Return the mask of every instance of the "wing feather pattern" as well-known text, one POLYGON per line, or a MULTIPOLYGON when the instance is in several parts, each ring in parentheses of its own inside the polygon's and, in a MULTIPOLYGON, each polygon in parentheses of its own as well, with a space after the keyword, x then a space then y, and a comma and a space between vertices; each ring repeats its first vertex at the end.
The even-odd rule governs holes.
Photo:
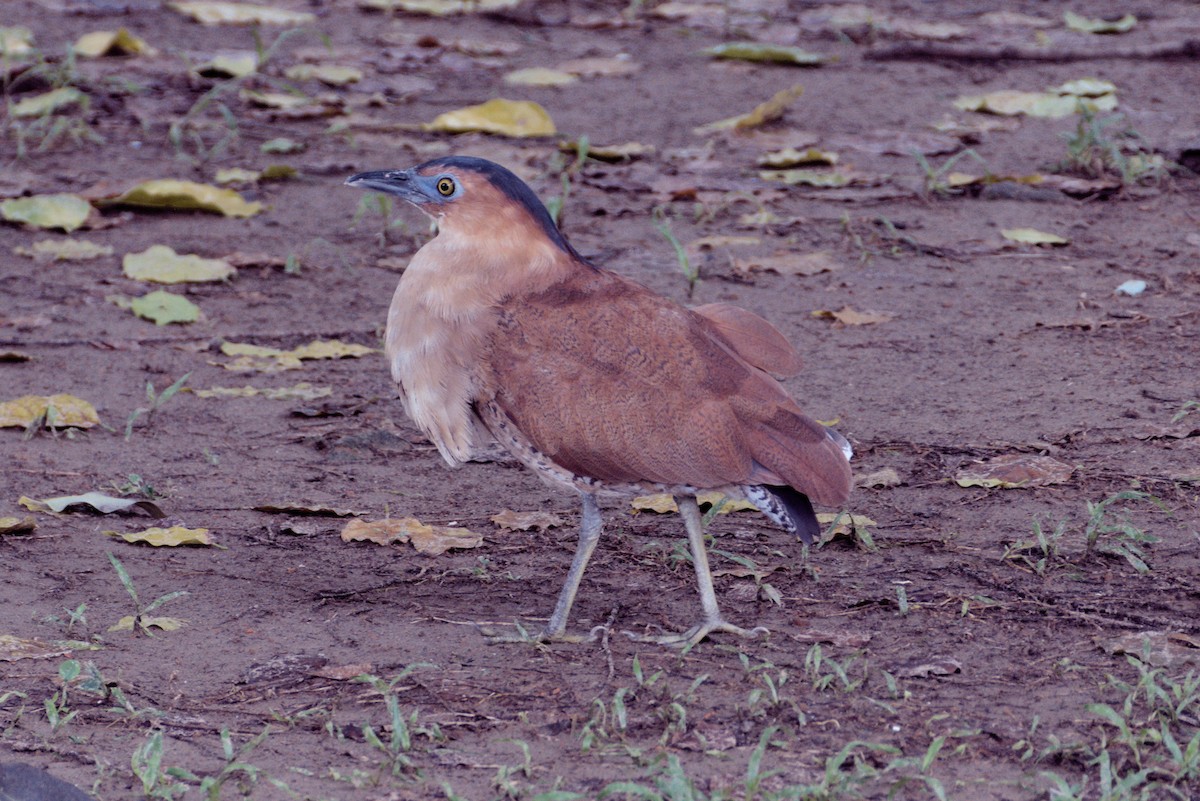
POLYGON ((501 304, 484 369, 490 373, 477 384, 496 388, 495 401, 518 429, 548 458, 575 474, 610 482, 647 482, 703 488, 756 483, 790 485, 821 503, 838 504, 850 493, 850 470, 846 458, 821 425, 804 416, 781 385, 766 373, 798 365, 798 356, 778 331, 756 315, 717 303, 692 312, 608 270, 579 271, 543 292, 509 298, 501 304))

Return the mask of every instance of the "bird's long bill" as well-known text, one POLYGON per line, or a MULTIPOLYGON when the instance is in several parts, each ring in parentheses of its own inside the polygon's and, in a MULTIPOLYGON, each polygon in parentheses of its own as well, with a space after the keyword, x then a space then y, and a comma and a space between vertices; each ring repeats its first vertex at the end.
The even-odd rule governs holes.
POLYGON ((420 186, 413 179, 411 172, 407 170, 381 170, 357 173, 346 179, 345 185, 374 190, 398 196, 407 201, 417 204, 428 202, 429 198, 422 192, 420 186))

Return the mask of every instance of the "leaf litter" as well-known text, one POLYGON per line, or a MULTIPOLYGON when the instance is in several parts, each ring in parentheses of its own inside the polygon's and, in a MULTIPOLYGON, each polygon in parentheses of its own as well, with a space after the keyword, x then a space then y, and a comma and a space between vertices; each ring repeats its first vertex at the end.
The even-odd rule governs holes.
POLYGON ((398 543, 411 543, 418 553, 431 556, 438 556, 452 549, 470 549, 480 547, 484 541, 481 536, 465 528, 428 525, 415 518, 391 518, 377 521, 350 520, 339 534, 343 542, 367 541, 382 545, 398 543))

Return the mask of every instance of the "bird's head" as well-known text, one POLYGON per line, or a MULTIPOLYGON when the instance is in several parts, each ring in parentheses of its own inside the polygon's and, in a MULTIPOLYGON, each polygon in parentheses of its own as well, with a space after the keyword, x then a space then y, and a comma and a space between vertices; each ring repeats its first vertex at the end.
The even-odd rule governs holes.
POLYGON ((494 241, 523 233, 527 236, 543 237, 570 256, 579 257, 565 240, 537 195, 517 176, 499 164, 476 157, 451 156, 432 160, 408 169, 383 170, 358 173, 345 180, 347 185, 369 189, 396 196, 414 205, 436 221, 440 232, 454 236, 488 237, 494 241))

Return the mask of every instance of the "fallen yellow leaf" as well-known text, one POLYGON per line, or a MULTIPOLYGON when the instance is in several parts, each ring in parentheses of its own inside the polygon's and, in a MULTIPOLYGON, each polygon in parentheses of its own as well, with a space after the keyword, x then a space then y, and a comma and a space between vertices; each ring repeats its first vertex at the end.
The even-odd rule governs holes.
POLYGON ((248 202, 235 191, 190 181, 170 179, 157 179, 141 183, 107 202, 111 204, 150 208, 164 208, 176 210, 199 210, 219 213, 226 216, 242 218, 255 215, 263 208, 260 202, 248 202))
POLYGON ((129 543, 144 543, 157 547, 175 547, 185 545, 198 545, 209 546, 213 545, 208 529, 204 528, 191 529, 180 526, 172 526, 167 528, 157 527, 150 527, 141 531, 124 533, 107 530, 102 532, 107 535, 119 537, 129 543))
POLYGON ((178 254, 170 247, 163 245, 153 245, 143 252, 127 254, 123 260, 123 272, 128 278, 165 284, 225 281, 236 273, 235 269, 224 260, 203 258, 193 254, 178 254))
POLYGON ((251 25, 256 24, 298 26, 310 24, 316 20, 316 16, 308 12, 300 12, 271 7, 238 2, 226 2, 222 0, 176 0, 166 3, 168 7, 190 17, 194 20, 206 25, 232 24, 239 25, 251 25))
POLYGON ((497 98, 484 103, 440 114, 430 123, 423 126, 425 130, 453 133, 479 132, 512 137, 526 137, 549 136, 556 134, 555 126, 548 113, 537 103, 530 101, 516 101, 497 98))
POLYGON ((110 55, 154 55, 158 53, 144 41, 123 27, 115 31, 96 31, 84 34, 74 43, 73 50, 77 55, 90 58, 95 58, 110 55))
POLYGON ((92 210, 91 204, 83 198, 75 194, 60 193, 9 199, 0 203, 0 214, 6 221, 23 223, 38 228, 57 228, 69 233, 81 227, 87 220, 92 210))
POLYGON ((61 427, 90 428, 99 423, 98 413, 91 403, 69 394, 57 394, 50 396, 23 396, 14 400, 0 403, 0 427, 15 427, 26 428, 41 418, 45 426, 61 427))

